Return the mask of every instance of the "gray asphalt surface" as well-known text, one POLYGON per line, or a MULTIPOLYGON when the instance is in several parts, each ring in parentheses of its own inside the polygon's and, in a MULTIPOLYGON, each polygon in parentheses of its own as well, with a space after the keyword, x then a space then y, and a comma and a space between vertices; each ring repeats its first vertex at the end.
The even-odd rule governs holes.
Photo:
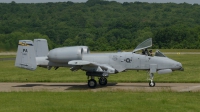
POLYGON ((171 91, 176 92, 200 92, 200 83, 156 83, 156 86, 154 87, 150 87, 149 88, 148 83, 108 83, 107 86, 103 86, 103 87, 99 85, 94 89, 89 89, 86 83, 0 83, 0 92, 7 92, 18 91, 16 92, 22 91, 20 92, 27 91, 42 91, 57 92, 61 92, 80 91, 91 91, 95 92, 100 91, 124 91, 143 92, 160 92, 164 91, 171 92, 171 91))

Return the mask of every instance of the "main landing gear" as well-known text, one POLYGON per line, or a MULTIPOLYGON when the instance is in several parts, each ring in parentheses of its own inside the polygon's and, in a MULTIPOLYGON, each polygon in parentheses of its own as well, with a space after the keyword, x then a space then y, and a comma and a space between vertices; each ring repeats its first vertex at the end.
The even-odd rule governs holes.
POLYGON ((100 77, 99 79, 99 83, 101 86, 105 86, 107 83, 107 79, 104 77, 100 77))
MULTIPOLYGON (((93 88, 95 88, 97 85, 97 83, 95 79, 94 80, 94 75, 93 77, 92 75, 90 80, 88 80, 88 87, 93 88)), ((99 85, 103 86, 107 85, 107 78, 105 77, 100 77, 99 80, 99 85)))
POLYGON ((92 79, 88 80, 88 87, 93 88, 95 88, 97 84, 96 80, 92 79))
POLYGON ((150 80, 149 85, 150 87, 154 87, 155 86, 155 82, 153 80, 154 74, 152 73, 148 74, 150 75, 150 79, 148 80, 150 80))

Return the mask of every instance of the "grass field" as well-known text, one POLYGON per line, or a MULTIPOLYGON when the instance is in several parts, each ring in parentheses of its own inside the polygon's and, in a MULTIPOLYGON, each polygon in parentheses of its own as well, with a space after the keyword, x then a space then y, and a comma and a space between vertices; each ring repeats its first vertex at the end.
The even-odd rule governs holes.
MULTIPOLYGON (((50 70, 38 67, 36 71, 29 71, 24 69, 18 68, 14 66, 14 60, 10 60, 12 61, 0 61, 0 82, 86 82, 87 78, 84 72, 80 70, 76 72, 72 72, 67 68, 60 68, 57 70, 52 69, 50 70)), ((181 55, 173 54, 168 54, 167 56, 182 63, 185 70, 186 71, 176 71, 170 74, 161 75, 155 74, 154 80, 157 82, 200 82, 200 71, 199 73, 200 67, 200 55, 196 54, 179 54, 181 55)), ((108 79, 109 82, 146 82, 147 80, 147 76, 148 76, 146 71, 138 71, 140 72, 134 71, 126 71, 128 72, 124 72, 116 74, 111 75, 108 79)))
MULTIPOLYGON (((200 52, 200 49, 159 49, 159 51, 164 52, 200 52)), ((126 50, 122 50, 122 53, 124 51, 128 52, 132 52, 133 50, 134 49, 130 49, 126 50)), ((118 52, 116 51, 103 51, 106 52, 118 52)), ((154 52, 158 49, 152 49, 153 53, 154 52)), ((90 51, 92 52, 96 53, 94 52, 100 53, 97 51, 90 51)), ((141 52, 140 50, 139 52, 141 52)))
MULTIPOLYGON (((150 111, 161 112, 170 112, 168 111, 176 112, 180 112, 184 111, 189 112, 197 112, 200 110, 199 103, 200 96, 199 92, 181 92, 181 93, 169 91, 151 92, 149 93, 140 91, 140 92, 125 91, 121 90, 109 91, 93 92, 89 90, 85 91, 77 90, 78 91, 60 92, 49 92, 45 91, 39 92, 0 92, 0 112, 67 112, 72 112, 77 111, 86 112, 91 111, 106 112, 104 111, 113 112, 128 112, 132 111, 139 112, 150 111)), ((39 68, 35 71, 29 71, 24 69, 18 68, 14 66, 14 61, 0 61, 0 82, 85 82, 86 84, 87 79, 84 71, 71 72, 68 68, 60 68, 57 70, 48 70, 43 68, 39 68)), ((182 63, 185 70, 184 72, 178 71, 171 73, 173 74, 160 75, 156 74, 154 80, 157 82, 196 82, 200 83, 200 59, 198 54, 179 54, 181 55, 173 54, 168 54, 167 56, 182 63)), ((147 73, 144 71, 128 71, 117 74, 111 75, 108 79, 109 82, 146 82, 147 77, 147 73)), ((0 58, 4 58, 2 55, 0 58)))
POLYGON ((73 112, 77 111, 86 112, 131 112, 131 111, 138 112, 150 111, 151 112, 170 112, 168 111, 177 112, 198 112, 200 109, 199 103, 200 95, 199 93, 180 93, 170 92, 148 93, 138 92, 132 93, 134 92, 121 91, 115 92, 117 91, 103 91, 101 92, 13 92, 9 93, 3 92, 0 93, 0 112, 73 112))
POLYGON ((13 55, 0 55, 0 59, 5 58, 15 58, 17 56, 13 55))

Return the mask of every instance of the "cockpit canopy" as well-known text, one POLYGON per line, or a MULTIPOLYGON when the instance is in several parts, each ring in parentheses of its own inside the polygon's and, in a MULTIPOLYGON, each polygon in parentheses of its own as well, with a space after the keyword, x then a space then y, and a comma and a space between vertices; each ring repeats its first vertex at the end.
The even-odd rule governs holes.
POLYGON ((166 56, 161 52, 158 50, 155 52, 155 56, 162 57, 168 57, 166 56))
POLYGON ((144 49, 148 48, 152 46, 152 38, 150 38, 146 40, 139 44, 133 51, 134 52, 144 49))

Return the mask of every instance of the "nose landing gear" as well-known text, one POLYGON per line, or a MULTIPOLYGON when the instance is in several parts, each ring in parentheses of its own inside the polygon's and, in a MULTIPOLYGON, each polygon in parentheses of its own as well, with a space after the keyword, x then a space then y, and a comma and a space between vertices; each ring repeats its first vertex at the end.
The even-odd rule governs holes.
POLYGON ((150 87, 154 87, 155 86, 155 82, 153 80, 154 74, 153 73, 149 73, 150 77, 149 81, 150 79, 149 85, 150 87))

